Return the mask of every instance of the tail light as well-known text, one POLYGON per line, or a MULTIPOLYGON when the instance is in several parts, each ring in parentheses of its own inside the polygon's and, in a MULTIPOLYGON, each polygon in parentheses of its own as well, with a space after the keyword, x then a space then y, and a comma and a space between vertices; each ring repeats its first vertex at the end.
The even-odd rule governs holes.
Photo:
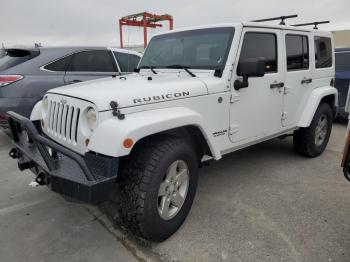
POLYGON ((6 115, 0 114, 0 122, 6 121, 7 119, 6 115))
POLYGON ((0 75, 0 87, 6 86, 10 84, 20 80, 24 78, 23 77, 22 75, 0 75))

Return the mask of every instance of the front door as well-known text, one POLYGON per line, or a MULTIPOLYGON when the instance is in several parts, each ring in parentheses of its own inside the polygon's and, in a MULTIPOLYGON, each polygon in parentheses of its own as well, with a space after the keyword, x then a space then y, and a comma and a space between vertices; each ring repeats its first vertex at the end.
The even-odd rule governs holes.
MULTIPOLYGON (((261 77, 251 77, 248 79, 249 87, 236 90, 232 87, 232 93, 230 115, 230 140, 235 143, 240 144, 244 144, 280 132, 282 128, 281 120, 283 104, 283 59, 282 55, 283 51, 282 31, 276 29, 244 28, 241 39, 238 56, 240 61, 251 58, 265 58, 266 70, 265 76, 261 77)), ((237 74, 238 58, 235 65, 232 84, 237 79, 242 79, 237 74)))
POLYGON ((307 101, 309 94, 313 88, 312 75, 310 67, 310 48, 309 46, 310 40, 307 32, 290 31, 286 30, 283 33, 283 38, 285 42, 285 49, 286 65, 284 66, 285 76, 285 89, 282 124, 287 127, 292 127, 297 125, 297 121, 300 117, 307 101))

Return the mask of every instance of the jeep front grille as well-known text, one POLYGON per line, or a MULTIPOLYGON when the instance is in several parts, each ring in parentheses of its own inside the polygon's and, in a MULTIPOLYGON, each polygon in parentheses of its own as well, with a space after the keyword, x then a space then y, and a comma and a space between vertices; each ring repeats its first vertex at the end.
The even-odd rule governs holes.
POLYGON ((78 140, 78 128, 80 113, 80 108, 54 101, 49 101, 48 116, 48 128, 50 133, 62 139, 66 139, 69 142, 73 141, 75 144, 78 140))

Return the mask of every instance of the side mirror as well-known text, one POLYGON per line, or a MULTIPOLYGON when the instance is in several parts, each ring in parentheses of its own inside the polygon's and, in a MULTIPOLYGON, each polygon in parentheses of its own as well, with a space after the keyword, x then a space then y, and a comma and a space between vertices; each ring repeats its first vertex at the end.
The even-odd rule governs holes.
POLYGON ((265 60, 262 56, 258 58, 250 58, 239 62, 238 66, 237 73, 239 76, 243 76, 243 81, 237 80, 236 80, 234 84, 234 88, 237 90, 248 87, 249 83, 248 82, 248 78, 251 77, 263 77, 265 74, 265 60))

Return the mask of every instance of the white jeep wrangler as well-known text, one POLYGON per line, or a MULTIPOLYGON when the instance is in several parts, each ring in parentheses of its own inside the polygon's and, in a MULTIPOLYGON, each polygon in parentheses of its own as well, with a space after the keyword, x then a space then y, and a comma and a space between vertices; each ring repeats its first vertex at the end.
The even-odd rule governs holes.
POLYGON ((280 25, 274 26, 250 22, 198 27, 173 31, 156 35, 151 40, 139 65, 137 73, 66 86, 49 91, 43 99, 41 127, 43 132, 38 131, 28 119, 12 112, 8 113, 15 147, 10 152, 11 157, 17 158, 20 170, 29 169, 36 173, 36 183, 49 185, 53 191, 90 203, 98 203, 107 199, 113 190, 117 190, 120 201, 120 216, 123 222, 137 234, 152 241, 162 241, 174 233, 184 221, 191 207, 196 191, 199 165, 210 160, 219 160, 223 155, 275 137, 293 135, 295 150, 308 157, 316 157, 324 151, 329 139, 337 103, 337 92, 334 86, 334 48, 331 33, 280 25))

